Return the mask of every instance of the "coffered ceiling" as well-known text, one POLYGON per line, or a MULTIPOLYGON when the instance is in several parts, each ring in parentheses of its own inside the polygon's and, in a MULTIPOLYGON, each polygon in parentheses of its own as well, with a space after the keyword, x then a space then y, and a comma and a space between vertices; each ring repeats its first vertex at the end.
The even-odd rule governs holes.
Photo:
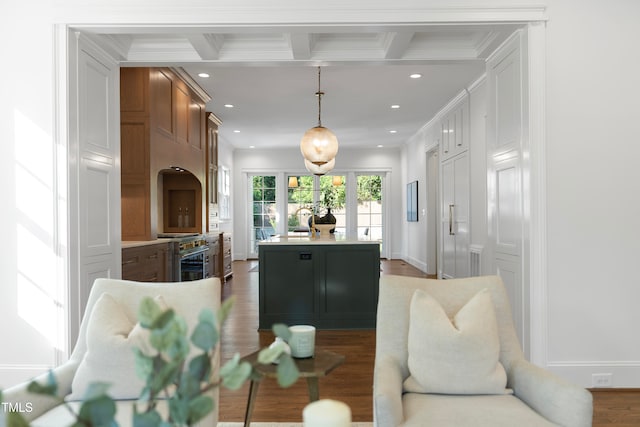
POLYGON ((373 26, 351 25, 321 26, 290 25, 263 27, 150 27, 84 28, 80 29, 121 62, 122 66, 165 66, 180 67, 210 95, 207 110, 214 112, 223 122, 220 133, 222 139, 237 148, 276 148, 297 146, 304 131, 317 124, 318 106, 315 93, 318 89, 317 67, 321 65, 322 111, 322 124, 335 132, 342 147, 398 147, 414 134, 450 99, 484 73, 484 59, 518 27, 514 24, 488 25, 438 25, 373 26), (421 78, 411 78, 410 74, 420 74, 421 78), (206 72, 210 77, 199 77, 206 72))

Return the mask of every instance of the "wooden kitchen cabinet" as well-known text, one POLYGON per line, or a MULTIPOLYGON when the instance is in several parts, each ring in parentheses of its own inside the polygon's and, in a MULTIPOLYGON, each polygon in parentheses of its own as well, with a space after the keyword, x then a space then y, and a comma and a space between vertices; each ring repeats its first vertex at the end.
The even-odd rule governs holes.
POLYGON ((136 246, 122 247, 122 278, 126 280, 131 280, 145 282, 169 282, 173 280, 173 248, 174 242, 161 242, 136 246))
POLYGON ((209 249, 207 256, 207 269, 208 277, 221 277, 221 273, 220 248, 220 233, 210 233, 205 235, 206 243, 209 249))
MULTIPOLYGON (((124 67, 120 69, 121 127, 121 179, 122 241, 153 241, 159 232, 203 232, 203 206, 207 203, 205 190, 208 171, 206 161, 206 102, 211 99, 196 85, 181 75, 179 70, 168 68, 124 67), (158 207, 173 206, 160 198, 164 196, 158 177, 177 167, 189 173, 194 177, 194 184, 187 195, 196 197, 189 205, 191 223, 185 230, 165 229, 171 221, 163 217, 173 212, 159 211, 158 207)), ((185 202, 180 199, 173 204, 185 202)))
POLYGON ((222 121, 214 114, 209 112, 207 115, 207 139, 206 144, 207 162, 207 188, 206 192, 207 198, 207 221, 206 230, 210 233, 217 233, 219 230, 218 191, 218 131, 222 121))
POLYGON ((220 262, 221 280, 224 282, 229 277, 233 275, 232 266, 232 249, 231 242, 232 242, 230 233, 220 233, 219 243, 220 251, 220 262))

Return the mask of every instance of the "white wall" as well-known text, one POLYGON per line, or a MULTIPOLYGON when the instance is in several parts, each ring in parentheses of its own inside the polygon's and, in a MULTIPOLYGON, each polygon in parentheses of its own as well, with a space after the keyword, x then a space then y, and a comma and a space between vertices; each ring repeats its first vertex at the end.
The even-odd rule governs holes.
POLYGON ((638 338, 640 283, 637 267, 640 256, 640 166, 640 90, 638 84, 640 73, 640 57, 638 53, 640 2, 629 0, 610 2, 566 0, 550 2, 547 29, 547 166, 548 361, 554 369, 581 383, 590 385, 592 372, 613 373, 613 386, 640 386, 640 342, 638 338))
POLYGON ((0 388, 30 377, 56 364, 58 349, 65 349, 64 337, 57 337, 56 325, 64 311, 64 267, 67 247, 64 224, 58 222, 56 190, 56 157, 66 154, 55 145, 55 128, 53 122, 53 52, 50 2, 42 2, 38 5, 16 2, 10 10, 5 2, 0 8, 0 38, 2 45, 3 64, 0 68, 2 95, 0 102, 0 157, 4 161, 0 172, 0 221, 3 231, 0 267, 0 388))
MULTIPOLYGON (((296 149, 263 150, 257 149, 234 151, 232 177, 234 189, 233 199, 234 219, 233 250, 235 259, 242 259, 246 258, 248 240, 246 219, 250 213, 247 203, 247 188, 246 173, 251 172, 268 172, 307 173, 300 150, 296 149)), ((402 253, 401 247, 402 241, 401 235, 402 219, 404 214, 401 184, 400 149, 377 148, 370 150, 365 150, 341 148, 336 158, 335 173, 343 173, 348 171, 363 172, 387 172, 388 198, 384 203, 390 207, 390 216, 387 220, 386 224, 391 227, 389 234, 391 238, 389 250, 392 258, 400 257, 402 253)))
MULTIPOLYGON (((406 184, 418 180, 418 222, 408 222, 405 214, 401 218, 403 225, 403 258, 409 263, 423 271, 427 271, 427 230, 426 217, 427 195, 427 155, 425 149, 430 139, 430 129, 422 129, 405 144, 403 156, 403 168, 405 179, 401 188, 403 196, 402 200, 403 206, 406 206, 406 184)), ((430 119, 426 116, 425 123, 430 119)))
MULTIPOLYGON (((218 149, 218 160, 219 166, 228 168, 233 175, 233 147, 221 139, 220 138, 218 149)), ((220 220, 219 229, 222 232, 229 233, 233 233, 234 223, 233 219, 234 217, 234 204, 233 206, 234 193, 237 187, 237 183, 231 178, 230 188, 231 194, 231 204, 230 208, 232 220, 220 220)), ((232 234, 232 249, 234 246, 235 235, 232 234)))

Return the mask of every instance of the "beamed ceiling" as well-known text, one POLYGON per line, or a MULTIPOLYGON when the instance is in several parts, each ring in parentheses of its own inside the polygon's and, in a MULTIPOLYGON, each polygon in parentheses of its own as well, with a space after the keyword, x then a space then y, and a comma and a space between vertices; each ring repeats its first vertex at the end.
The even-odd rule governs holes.
POLYGON ((367 26, 356 25, 314 26, 293 25, 262 27, 104 27, 79 29, 126 66, 169 66, 183 69, 211 98, 206 107, 223 121, 220 131, 220 138, 237 149, 297 147, 303 132, 317 124, 317 66, 322 66, 322 124, 337 133, 341 147, 374 148, 378 146, 398 147, 413 135, 453 97, 483 74, 486 58, 519 26, 515 24, 490 25, 486 24, 439 25, 367 26), (409 78, 414 73, 422 74, 422 78, 409 78), (199 77, 200 73, 208 73, 210 78, 199 77))

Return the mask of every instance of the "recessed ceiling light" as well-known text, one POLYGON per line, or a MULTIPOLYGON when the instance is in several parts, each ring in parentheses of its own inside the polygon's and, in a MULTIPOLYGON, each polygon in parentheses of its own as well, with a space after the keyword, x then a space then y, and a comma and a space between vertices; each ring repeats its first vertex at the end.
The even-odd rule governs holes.
POLYGON ((410 75, 410 78, 414 79, 418 79, 422 77, 422 74, 418 73, 414 73, 410 75))
POLYGON ((237 130, 237 129, 232 132, 236 133, 240 133, 240 130, 237 130))
POLYGON ((202 72, 204 73, 199 73, 198 76, 202 78, 208 78, 211 76, 207 73, 206 73, 202 72))
POLYGON ((399 109, 400 107, 400 105, 394 104, 395 105, 391 105, 391 109, 399 109))
POLYGON ((249 147, 250 149, 254 149, 256 147, 254 145, 250 145, 249 147))
POLYGON ((389 130, 389 133, 393 134, 397 133, 397 130, 389 130))
POLYGON ((378 144, 377 147, 378 148, 382 148, 385 147, 381 144, 378 144))
POLYGON ((227 108, 234 108, 234 105, 232 104, 224 104, 224 107, 227 108))

